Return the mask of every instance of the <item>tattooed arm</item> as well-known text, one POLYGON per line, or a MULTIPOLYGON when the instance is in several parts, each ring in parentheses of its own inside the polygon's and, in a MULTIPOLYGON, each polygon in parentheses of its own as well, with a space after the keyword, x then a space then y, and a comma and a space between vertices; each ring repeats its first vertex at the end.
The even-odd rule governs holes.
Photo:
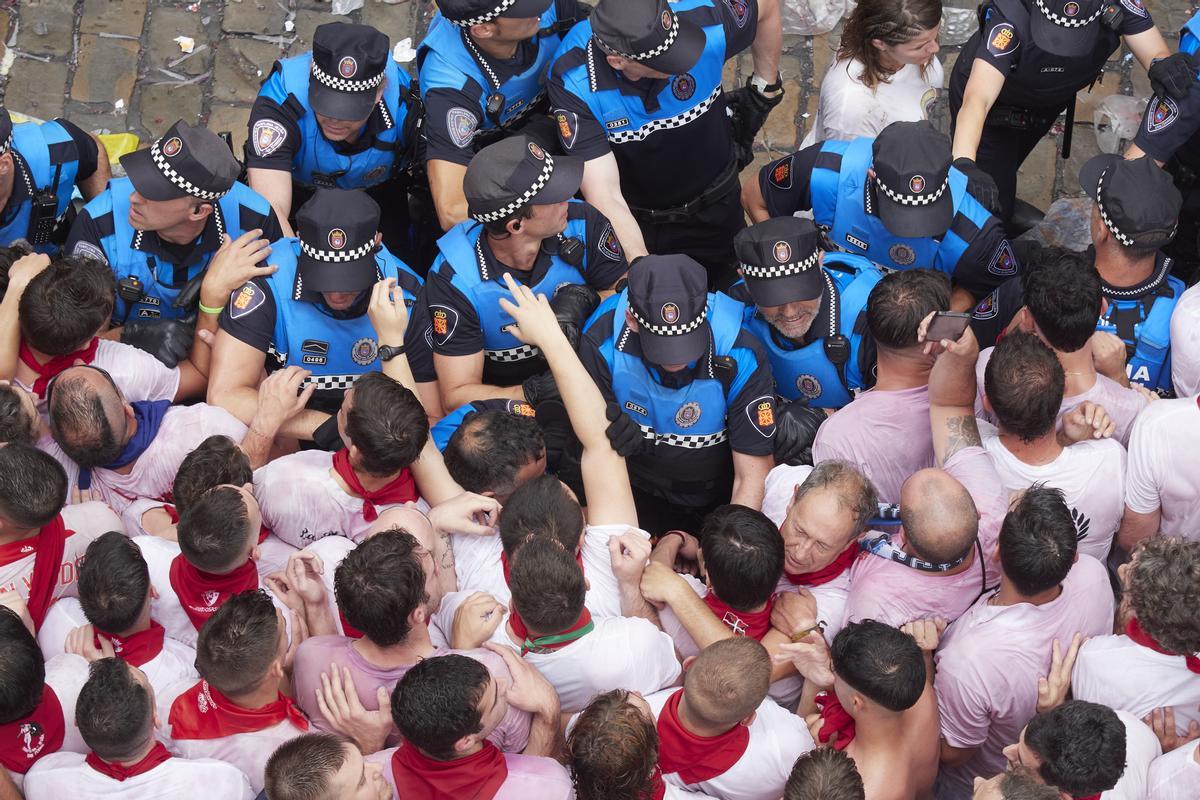
MULTIPOLYGON (((929 391, 932 438, 937 465, 942 467, 952 455, 966 447, 980 446, 982 442, 974 414, 974 403, 976 392, 976 376, 975 369, 979 348, 974 335, 969 326, 957 341, 926 342, 927 352, 939 353, 930 374, 929 391)), ((923 321, 918 334, 919 341, 923 341, 932 315, 923 321)))

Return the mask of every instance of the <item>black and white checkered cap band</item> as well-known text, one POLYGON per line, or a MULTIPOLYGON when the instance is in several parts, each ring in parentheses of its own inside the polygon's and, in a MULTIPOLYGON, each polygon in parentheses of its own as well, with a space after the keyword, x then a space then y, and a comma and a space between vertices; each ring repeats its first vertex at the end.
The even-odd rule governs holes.
POLYGON ((548 183, 554 171, 554 162, 550 154, 545 154, 544 163, 541 171, 530 188, 501 208, 495 211, 470 215, 472 218, 480 222, 492 222, 506 218, 533 199, 548 183))
POLYGON ((359 247, 351 250, 344 250, 330 251, 320 250, 309 245, 302 240, 300 242, 302 252, 307 256, 317 261, 332 262, 348 262, 360 259, 371 253, 375 246, 375 242, 372 238, 359 247))
POLYGON ((486 23, 500 16, 502 13, 515 4, 516 0, 502 0, 499 5, 486 12, 475 17, 463 20, 449 20, 454 25, 460 27, 468 28, 474 25, 486 23))
POLYGON ((219 199, 228 193, 229 189, 221 192, 215 192, 207 191, 195 185, 172 167, 160 150, 160 139, 151 144, 150 151, 153 162, 162 174, 173 184, 189 195, 202 200, 214 201, 219 199))
POLYGON ((12 149, 13 141, 13 136, 11 132, 7 138, 0 147, 0 156, 1 156, 7 153, 12 149))
POLYGON ((1067 28, 1079 28, 1084 27, 1090 24, 1100 17, 1104 9, 1104 4, 1101 4, 1093 14, 1086 18, 1074 18, 1061 15, 1051 11, 1043 0, 1035 0, 1037 7, 1045 17, 1055 24, 1067 28))
POLYGON ((318 82, 332 89, 345 92, 365 92, 380 86, 386 74, 381 72, 373 77, 365 80, 349 80, 336 76, 330 75, 319 68, 314 60, 311 70, 312 76, 316 78, 318 82))
POLYGON ((948 176, 934 193, 918 195, 908 195, 897 192, 891 189, 877 176, 875 180, 878 187, 888 198, 899 204, 913 206, 922 206, 931 204, 938 200, 946 190, 948 186, 948 176))
POLYGON ((671 12, 671 27, 666 32, 665 38, 661 43, 647 51, 637 54, 631 54, 622 52, 604 42, 597 37, 602 49, 612 54, 634 61, 645 61, 663 54, 668 50, 678 37, 679 27, 678 21, 675 15, 671 12))
POLYGON ((629 309, 639 326, 652 334, 662 336, 677 336, 687 334, 695 330, 705 321, 707 314, 707 308, 703 309, 698 317, 686 323, 662 326, 653 324, 643 319, 630 304, 629 309))
POLYGON ((740 265, 744 276, 748 278, 761 279, 779 278, 802 273, 816 266, 819 259, 819 251, 815 250, 810 256, 802 261, 779 264, 775 264, 765 267, 743 263, 740 265))

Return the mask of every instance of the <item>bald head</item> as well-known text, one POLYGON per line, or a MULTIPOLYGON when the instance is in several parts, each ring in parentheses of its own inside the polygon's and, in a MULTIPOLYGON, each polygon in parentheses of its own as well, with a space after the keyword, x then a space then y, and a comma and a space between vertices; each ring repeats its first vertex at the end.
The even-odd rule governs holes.
POLYGON ((688 667, 685 675, 683 700, 691 716, 706 725, 728 730, 754 712, 767 696, 772 668, 770 658, 764 646, 756 640, 745 637, 734 637, 713 643, 704 649, 688 667))
POLYGON ((49 398, 49 416, 52 435, 64 452, 82 468, 96 467, 111 462, 119 456, 128 437, 129 407, 106 371, 91 367, 77 366, 65 370, 54 380, 49 398))
POLYGON ((964 486, 942 469, 930 468, 916 472, 905 481, 901 493, 901 516, 910 551, 923 559, 937 563, 953 562, 965 556, 975 541, 978 531, 978 513, 972 498, 964 486))

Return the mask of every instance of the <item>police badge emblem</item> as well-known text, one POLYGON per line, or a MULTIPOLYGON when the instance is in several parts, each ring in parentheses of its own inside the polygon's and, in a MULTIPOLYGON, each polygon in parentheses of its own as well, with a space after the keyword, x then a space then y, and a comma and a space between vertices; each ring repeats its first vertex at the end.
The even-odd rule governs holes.
POLYGON ((702 412, 700 404, 694 401, 689 401, 681 406, 678 410, 674 418, 675 424, 682 428, 689 428, 695 425, 699 421, 702 412))
POLYGON ((674 324, 678 321, 680 312, 678 306, 673 303, 667 303, 662 306, 660 313, 664 322, 668 324, 674 324))
POLYGON ((903 243, 895 243, 888 249, 889 257, 893 262, 899 266, 904 267, 910 266, 915 262, 916 256, 915 252, 910 245, 903 243))
POLYGON ((171 137, 164 142, 161 149, 164 155, 168 157, 173 157, 179 153, 182 149, 182 140, 178 137, 171 137))
POLYGON ((345 231, 339 228, 335 228, 329 232, 327 239, 330 247, 334 250, 340 250, 346 246, 346 236, 345 231))
POLYGON ((367 366, 371 364, 376 360, 378 352, 378 347, 376 341, 370 338, 365 337, 357 340, 352 346, 351 355, 353 361, 362 366, 367 366))
POLYGON ((338 67, 338 71, 341 77, 348 79, 353 78, 357 71, 357 62, 353 57, 345 56, 339 62, 338 67))

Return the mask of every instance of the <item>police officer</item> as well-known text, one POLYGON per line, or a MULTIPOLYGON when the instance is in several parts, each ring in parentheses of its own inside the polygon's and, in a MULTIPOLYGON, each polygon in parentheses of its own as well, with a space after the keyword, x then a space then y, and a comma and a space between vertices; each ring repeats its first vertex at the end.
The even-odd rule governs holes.
POLYGON ((428 324, 420 301, 422 282, 412 270, 380 244, 378 204, 363 191, 318 189, 297 214, 298 238, 284 238, 274 246, 270 261, 278 269, 271 275, 254 279, 233 292, 219 319, 220 331, 215 340, 208 399, 249 424, 257 407, 257 389, 264 366, 270 370, 296 365, 312 373, 306 382, 316 387, 307 409, 290 421, 280 435, 313 441, 327 450, 340 447, 335 418, 345 392, 360 374, 381 369, 378 364, 404 352, 417 382, 418 395, 432 418, 442 415, 436 404, 437 390, 425 330, 428 324), (394 280, 411 314, 403 344, 378 341, 367 312, 372 287, 382 279, 394 280))
POLYGON ((122 328, 121 340, 152 352, 170 365, 183 356, 192 340, 191 328, 182 323, 195 315, 209 264, 226 238, 235 239, 256 229, 267 242, 277 240, 283 233, 269 202, 236 179, 241 167, 220 137, 205 128, 191 126, 179 120, 148 147, 120 157, 128 177, 110 181, 106 189, 84 207, 73 224, 64 250, 66 254, 99 260, 110 266, 118 284, 112 324, 122 328), (174 347, 180 342, 186 343, 181 352, 174 347))
POLYGON ((760 507, 775 436, 775 399, 769 362, 760 342, 742 327, 743 305, 725 294, 708 292, 705 270, 687 255, 645 256, 630 268, 627 287, 599 306, 580 344, 580 357, 608 401, 609 435, 617 451, 627 459, 640 525, 653 534, 673 529, 698 530, 705 513, 726 502, 760 507))
POLYGON ((1018 272, 1019 265, 1001 224, 969 190, 967 176, 951 165, 949 141, 927 121, 892 123, 875 138, 821 142, 767 164, 743 186, 743 204, 754 222, 811 209, 815 223, 825 232, 829 246, 866 258, 886 269, 930 268, 951 274, 956 287, 951 307, 965 311, 1002 281, 1018 272))
MULTIPOLYGON (((1096 329, 1116 335, 1125 343, 1127 379, 1166 396, 1173 394, 1170 357, 1170 323, 1177 300, 1186 288, 1181 280, 1171 274, 1172 260, 1161 251, 1175 236, 1182 198, 1169 176, 1148 157, 1125 161, 1116 155, 1101 154, 1088 161, 1080 171, 1080 186, 1094 201, 1090 226, 1096 264, 1106 305, 1096 329)), ((974 310, 972 326, 984 346, 993 343, 1024 304, 1022 281, 1018 278, 1001 285, 974 310)))
POLYGON ((1012 215, 1018 168, 1065 108, 1068 113, 1064 149, 1067 156, 1076 93, 1092 85, 1101 75, 1104 65, 1122 41, 1156 81, 1187 67, 1171 55, 1142 0, 987 0, 980 8, 980 28, 964 46, 951 74, 950 89, 955 165, 985 186, 981 171, 994 179, 996 192, 981 192, 981 198, 1006 221, 1012 215))
POLYGON ((738 171, 743 164, 747 132, 750 139, 783 95, 778 69, 782 37, 777 0, 601 0, 588 22, 578 24, 564 40, 551 70, 549 89, 559 136, 566 152, 586 159, 582 188, 584 198, 611 219, 629 258, 650 252, 688 254, 708 269, 711 286, 727 286, 734 279, 733 235, 746 224, 738 200, 738 171), (753 44, 754 75, 749 86, 735 95, 741 128, 734 131, 721 85, 724 62, 753 44))
POLYGON ((411 113, 410 78, 391 57, 388 37, 372 27, 338 22, 318 26, 313 35, 313 51, 275 62, 252 108, 245 151, 249 185, 269 200, 283 221, 308 199, 315 188, 366 189, 388 213, 383 225, 384 242, 394 251, 410 258, 411 250, 406 182, 402 175, 411 160, 418 114, 411 113))
POLYGON ((557 398, 557 389, 539 351, 519 341, 507 330, 514 320, 499 307, 499 299, 511 297, 502 277, 506 272, 538 293, 551 297, 561 324, 578 332, 598 300, 594 290, 610 289, 628 269, 621 247, 607 219, 588 204, 570 199, 579 188, 583 165, 578 159, 552 155, 524 134, 503 139, 479 151, 467 169, 464 185, 471 220, 457 224, 438 241, 440 253, 429 273, 427 287, 434 357, 444 408, 452 409, 472 401, 493 398, 524 400, 537 407, 545 400, 557 398))
POLYGON ((557 151, 553 122, 547 117, 546 72, 564 34, 589 9, 575 0, 440 0, 426 37, 418 47, 419 86, 426 111, 424 127, 426 165, 432 197, 441 227, 446 230, 467 219, 467 203, 461 187, 467 166, 479 149, 519 130, 535 139, 544 149, 557 151))
POLYGON ((19 239, 24 239, 39 252, 54 255, 67 235, 66 216, 73 190, 77 185, 85 200, 90 200, 102 190, 111 176, 107 153, 102 141, 63 119, 42 123, 25 122, 14 126, 7 110, 0 106, 0 245, 7 246, 19 239))

